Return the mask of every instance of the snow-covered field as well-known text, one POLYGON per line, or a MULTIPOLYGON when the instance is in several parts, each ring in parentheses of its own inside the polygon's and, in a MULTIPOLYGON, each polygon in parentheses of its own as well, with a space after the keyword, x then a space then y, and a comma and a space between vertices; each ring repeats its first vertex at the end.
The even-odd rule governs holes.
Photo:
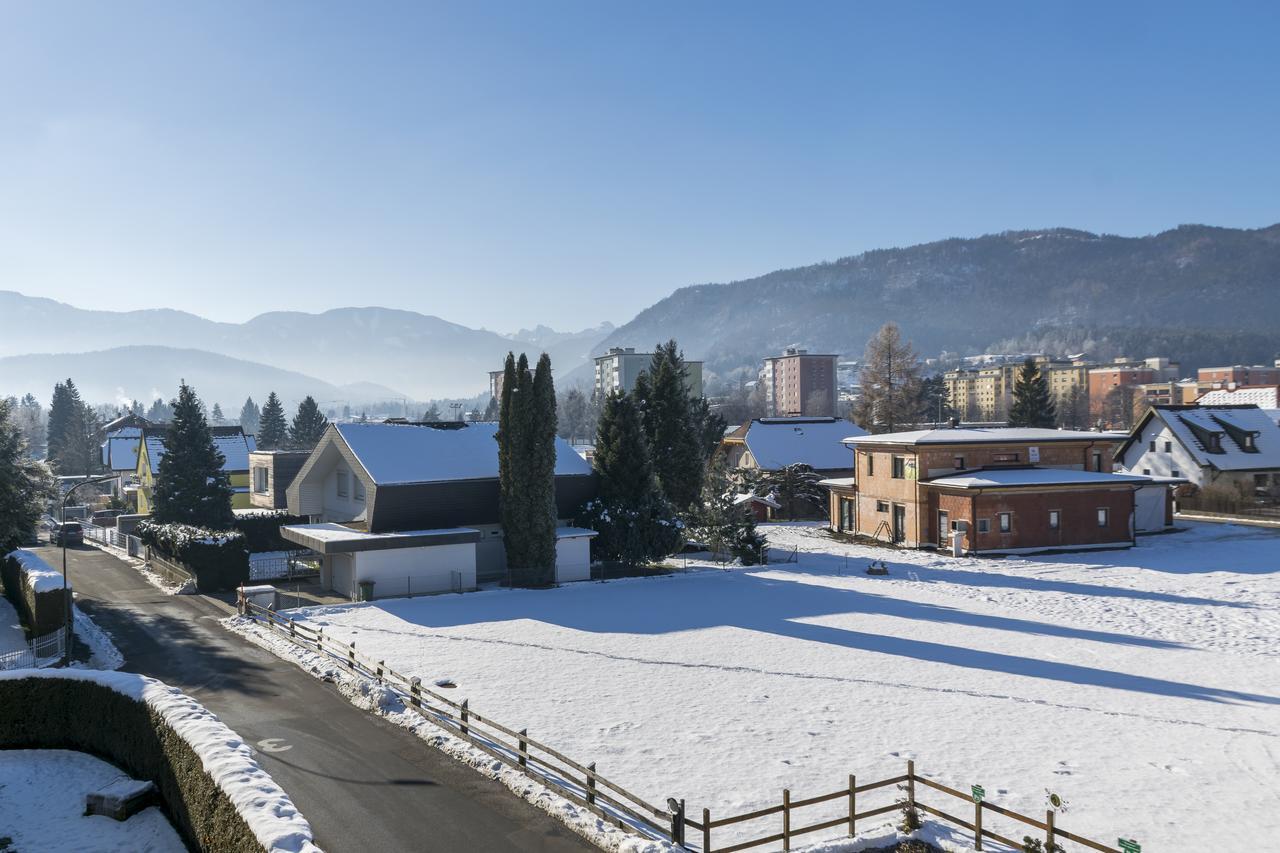
POLYGON ((63 750, 0 750, 0 837, 8 837, 11 847, 0 847, 17 851, 106 851, 164 853, 182 853, 187 849, 179 835, 158 807, 150 807, 121 822, 102 815, 84 816, 85 796, 127 775, 117 767, 88 754, 63 750))
MULTIPOLYGON (((1271 837, 1280 824, 1280 532, 1256 528, 1195 523, 1185 532, 1142 538, 1133 550, 1007 559, 962 559, 838 543, 814 526, 771 525, 764 528, 775 550, 799 548, 799 563, 564 587, 553 591, 498 591, 290 611, 407 675, 452 679, 476 711, 540 738, 654 802, 683 796, 696 817, 706 805, 714 817, 777 804, 784 786, 798 799, 840 789, 851 772, 864 781, 897 775, 911 757, 920 771, 961 790, 980 782, 992 802, 1042 816, 1049 790, 1067 799, 1059 825, 1104 842, 1134 836, 1149 850, 1215 849, 1226 831, 1239 839, 1271 837), (862 572, 870 558, 886 560, 890 576, 870 577, 862 572)), ((779 831, 773 817, 749 827, 751 836, 779 831)), ((1022 827, 988 820, 988 827, 1021 838, 1022 827)), ((921 798, 966 814, 962 805, 922 793, 921 798)), ((745 836, 726 829, 714 836, 717 846, 745 836)), ((830 813, 815 807, 798 822, 818 822, 830 813)))

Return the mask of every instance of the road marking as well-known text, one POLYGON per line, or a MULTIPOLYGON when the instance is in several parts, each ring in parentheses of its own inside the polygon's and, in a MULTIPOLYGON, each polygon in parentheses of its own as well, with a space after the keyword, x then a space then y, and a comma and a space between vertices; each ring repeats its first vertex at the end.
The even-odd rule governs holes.
POLYGON ((271 753, 277 753, 286 751, 293 748, 291 744, 287 744, 282 738, 266 738, 257 742, 256 746, 264 752, 271 753))

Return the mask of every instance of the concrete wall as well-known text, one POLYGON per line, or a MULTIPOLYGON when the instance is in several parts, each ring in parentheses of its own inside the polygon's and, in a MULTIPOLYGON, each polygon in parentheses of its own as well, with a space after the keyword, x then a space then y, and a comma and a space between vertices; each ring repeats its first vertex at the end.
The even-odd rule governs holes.
POLYGON ((354 566, 354 582, 375 581, 374 598, 395 597, 423 593, 446 592, 454 589, 453 572, 461 573, 461 590, 476 589, 476 543, 459 543, 455 544, 358 552, 352 555, 354 566))
POLYGON ((581 581, 590 579, 590 537, 583 536, 557 539, 555 579, 557 583, 581 581))

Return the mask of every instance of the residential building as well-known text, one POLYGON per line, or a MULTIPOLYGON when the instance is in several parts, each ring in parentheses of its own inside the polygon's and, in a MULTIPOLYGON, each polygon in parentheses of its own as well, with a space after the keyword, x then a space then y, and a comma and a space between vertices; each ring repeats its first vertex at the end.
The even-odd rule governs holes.
POLYGON ((1180 380, 1156 382, 1139 385, 1137 398, 1141 403, 1141 410, 1145 411, 1145 407, 1157 405, 1177 405, 1193 403, 1203 392, 1202 385, 1195 380, 1184 379, 1180 380))
MULTIPOLYGON (((228 474, 232 490, 232 509, 246 509, 251 507, 249 481, 249 453, 257 449, 254 436, 245 434, 240 426, 219 426, 210 428, 215 446, 224 458, 223 471, 228 474)), ((155 480, 165 449, 165 439, 168 428, 163 426, 144 427, 135 472, 137 481, 136 488, 132 489, 138 514, 148 514, 152 512, 155 480)))
POLYGON ((1255 405, 1264 410, 1280 410, 1280 384, 1265 385, 1224 387, 1207 391, 1193 400, 1180 402, 1193 402, 1198 405, 1207 406, 1232 405, 1255 405))
POLYGON ((505 370, 489 371, 489 383, 490 395, 494 398, 501 400, 504 384, 505 370))
POLYGON ((136 472, 139 447, 141 443, 143 430, 152 424, 146 419, 136 414, 126 414, 104 425, 102 429, 104 440, 101 445, 101 461, 105 468, 120 479, 114 487, 117 494, 121 494, 126 481, 131 479, 136 472))
MULTIPOLYGON (((610 349, 603 355, 595 358, 595 372, 594 391, 597 397, 602 398, 616 390, 626 392, 632 391, 640 374, 648 370, 653 354, 640 352, 631 347, 625 348, 615 347, 610 349)), ((691 397, 703 396, 703 361, 685 361, 686 375, 686 387, 691 397)))
POLYGON ((268 509, 287 509, 287 489, 310 455, 309 451, 273 450, 268 451, 257 450, 249 454, 250 478, 250 502, 253 507, 268 509))
POLYGON ((1225 386, 1229 384, 1242 385, 1273 385, 1280 384, 1280 359, 1276 359, 1274 366, 1250 366, 1238 365, 1222 367, 1199 368, 1198 377, 1201 382, 1213 386, 1225 386))
POLYGON ((845 442, 855 450, 855 477, 824 480, 830 492, 830 523, 833 530, 913 547, 957 548, 962 553, 1012 553, 1059 548, 1127 547, 1133 543, 1134 525, 1143 518, 1138 530, 1161 529, 1172 520, 1169 488, 1146 477, 1112 473, 1112 455, 1123 435, 1103 433, 1029 428, 964 429, 951 428, 852 437, 845 442), (1139 509, 1137 493, 1152 485, 1152 507, 1139 509))
MULTIPOLYGON (((1002 421, 1007 418, 1018 376, 1024 362, 1011 359, 1005 362, 949 371, 943 375, 950 405, 960 418, 967 421, 1002 421)), ((1086 389, 1088 372, 1092 365, 1082 355, 1063 358, 1052 358, 1045 356, 1032 356, 1033 361, 1045 376, 1052 395, 1059 404, 1069 399, 1074 388, 1086 389)))
MULTIPOLYGON (((286 490, 289 513, 311 517, 314 523, 281 527, 282 536, 323 555, 321 584, 354 599, 361 583, 373 582, 373 597, 476 588, 479 583, 505 579, 507 570, 498 499, 498 445, 495 439, 496 423, 356 423, 331 425, 286 490)), ((580 507, 595 495, 596 483, 592 467, 563 440, 556 439, 555 495, 558 518, 556 581, 585 580, 590 574, 589 541, 595 532, 568 526, 580 507)))
POLYGON ((807 464, 817 472, 833 476, 853 472, 852 452, 844 443, 849 437, 867 435, 866 431, 849 421, 835 417, 815 418, 796 417, 792 418, 757 418, 732 430, 725 435, 722 445, 730 467, 752 470, 775 471, 793 464, 807 464))
POLYGON ((806 349, 788 348, 781 355, 765 358, 760 378, 764 384, 767 412, 774 417, 831 417, 836 415, 837 389, 837 355, 809 353, 806 349))
POLYGON ((1166 358, 1150 358, 1140 361, 1134 361, 1121 357, 1106 365, 1090 368, 1088 375, 1090 418, 1106 423, 1121 422, 1127 427, 1144 396, 1141 386, 1164 382, 1170 382, 1178 378, 1179 364, 1166 358))
POLYGON ((1269 415, 1254 404, 1242 405, 1175 405, 1154 407, 1145 414, 1115 453, 1116 464, 1129 473, 1184 479, 1199 489, 1228 488, 1246 497, 1263 496, 1280 497, 1280 430, 1269 415))

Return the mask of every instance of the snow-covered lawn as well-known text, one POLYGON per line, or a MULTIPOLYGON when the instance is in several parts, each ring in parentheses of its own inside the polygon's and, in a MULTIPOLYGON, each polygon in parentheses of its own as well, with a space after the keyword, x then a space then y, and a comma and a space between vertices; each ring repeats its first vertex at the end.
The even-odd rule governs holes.
POLYGON ((85 794, 100 790, 113 781, 127 775, 117 767, 88 754, 63 750, 0 750, 0 837, 9 837, 11 849, 18 851, 119 851, 123 853, 138 851, 184 853, 186 848, 179 835, 158 807, 150 807, 121 822, 102 815, 84 816, 85 794))
MULTIPOLYGON (((840 789, 851 772, 868 781, 899 774, 910 757, 920 771, 961 790, 982 783, 989 800, 1031 815, 1043 815, 1048 790, 1068 800, 1059 825, 1104 842, 1134 836, 1149 850, 1215 849, 1226 831, 1238 839, 1271 838, 1280 823, 1280 532, 1248 527, 1195 523, 1185 532, 1142 538, 1133 550, 1005 559, 964 559, 838 543, 814 525, 766 525, 774 549, 799 549, 799 563, 562 587, 551 591, 497 591, 289 611, 407 675, 452 679, 477 712, 536 736, 654 802, 683 796, 696 817, 707 806, 714 817, 777 804, 784 786, 798 799, 840 789), (870 559, 885 559, 891 575, 871 578, 862 571, 870 559)), ((780 831, 773 817, 748 828, 752 836, 780 831)), ((989 827, 1021 839, 1023 827, 988 820, 989 827)), ((921 793, 921 798, 964 815, 964 805, 921 793)), ((811 809, 799 822, 816 822, 844 807, 836 801, 833 812, 811 809)), ((714 836, 717 846, 745 837, 727 828, 714 836)))
POLYGON ((18 613, 7 599, 0 595, 0 653, 25 651, 28 647, 24 630, 18 613))

